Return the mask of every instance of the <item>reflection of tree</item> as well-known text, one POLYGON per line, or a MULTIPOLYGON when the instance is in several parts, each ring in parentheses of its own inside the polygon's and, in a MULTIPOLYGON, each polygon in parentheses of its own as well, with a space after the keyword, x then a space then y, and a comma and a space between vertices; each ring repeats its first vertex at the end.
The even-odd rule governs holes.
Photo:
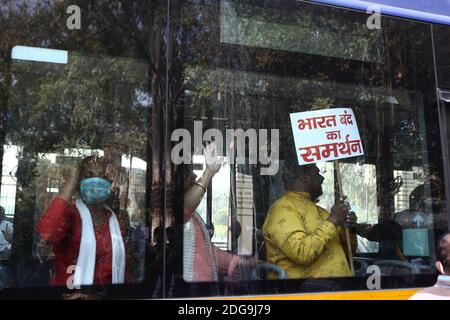
POLYGON ((145 137, 147 129, 144 115, 147 113, 147 105, 140 98, 139 94, 145 90, 145 83, 135 78, 146 77, 141 65, 129 60, 110 58, 91 60, 73 54, 69 65, 61 68, 47 68, 41 64, 16 62, 14 69, 15 84, 11 93, 8 107, 8 140, 20 145, 29 146, 38 151, 61 150, 68 147, 77 148, 92 148, 109 144, 119 144, 129 146, 133 153, 140 156, 145 154, 145 137), (42 76, 35 72, 43 72, 42 76))
MULTIPOLYGON (((65 0, 55 2, 25 1, 9 6, 2 3, 0 9, 0 25, 3 29, 0 44, 0 101, 2 109, 0 142, 23 146, 23 154, 19 160, 18 181, 18 194, 16 215, 17 235, 25 238, 15 241, 21 253, 31 252, 33 229, 31 222, 36 208, 36 191, 37 153, 60 152, 65 148, 102 149, 114 168, 120 168, 121 155, 126 154, 148 160, 147 189, 149 212, 156 224, 161 224, 163 219, 162 196, 162 171, 166 166, 167 184, 171 186, 171 164, 163 164, 163 143, 161 139, 165 121, 163 110, 166 94, 166 73, 164 53, 169 40, 173 41, 173 34, 164 34, 167 23, 165 1, 85 1, 80 4, 82 15, 82 31, 66 31, 66 8, 74 2, 65 0), (16 45, 20 45, 68 50, 70 54, 69 65, 56 65, 43 63, 10 61, 11 48, 16 45)), ((112 168, 119 184, 123 180, 122 173, 112 168)), ((174 80, 173 86, 180 85, 174 80)))
POLYGON ((341 167, 341 173, 344 189, 344 193, 348 198, 348 200, 352 206, 352 208, 357 214, 360 222, 366 222, 366 218, 370 221, 377 221, 377 203, 376 180, 376 170, 375 166, 366 164, 365 165, 353 164, 343 164, 341 167), (362 211, 361 209, 366 209, 362 211))
MULTIPOLYGON (((427 130, 432 133, 425 136, 424 122, 437 123, 428 94, 433 86, 425 75, 431 75, 431 54, 420 50, 430 42, 428 27, 387 18, 383 20, 383 31, 374 33, 365 29, 366 15, 341 11, 295 1, 266 1, 258 6, 241 5, 238 13, 247 36, 242 41, 254 41, 253 45, 221 42, 221 31, 232 32, 236 25, 221 22, 219 1, 171 1, 171 20, 167 23, 167 2, 162 0, 80 1, 83 17, 82 31, 65 30, 66 8, 74 2, 66 0, 49 2, 29 0, 9 6, 0 4, 0 27, 2 34, 0 41, 0 144, 11 143, 23 146, 18 172, 17 224, 23 226, 24 234, 32 234, 29 225, 35 209, 35 182, 37 152, 61 151, 63 147, 102 148, 111 147, 108 155, 117 166, 118 151, 147 160, 146 184, 147 203, 153 227, 173 223, 173 209, 181 200, 172 198, 175 184, 170 156, 170 133, 173 126, 180 126, 184 119, 207 119, 205 128, 280 128, 283 158, 288 153, 292 134, 287 113, 339 106, 353 106, 357 116, 366 152, 366 163, 375 164, 379 170, 377 180, 378 204, 383 215, 388 216, 392 203, 384 199, 394 198, 390 192, 393 169, 423 164, 423 145, 438 151, 438 127, 427 130), (11 48, 16 44, 70 50, 71 62, 66 66, 10 61, 11 48), (399 98, 401 105, 395 107, 381 102, 385 95, 402 88, 424 91, 424 111, 416 109, 422 103, 418 97, 399 98), (309 51, 300 51, 298 38, 305 40, 303 44, 309 51), (425 119, 416 118, 421 111, 425 113, 425 119)), ((271 179, 259 176, 254 168, 256 210, 261 218, 269 206, 271 179)), ((353 180, 353 173, 349 171, 344 174, 353 180)), ((0 147, 0 162, 4 152, 0 147)))

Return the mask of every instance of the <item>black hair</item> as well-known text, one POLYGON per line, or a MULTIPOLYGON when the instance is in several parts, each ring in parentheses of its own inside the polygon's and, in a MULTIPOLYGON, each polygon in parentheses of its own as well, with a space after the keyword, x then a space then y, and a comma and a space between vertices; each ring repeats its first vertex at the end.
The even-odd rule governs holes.
POLYGON ((292 190, 297 180, 303 172, 304 173, 308 173, 312 171, 310 170, 316 166, 314 165, 304 165, 300 166, 298 163, 296 158, 289 158, 285 160, 282 172, 282 177, 284 184, 286 190, 292 190))
POLYGON ((80 166, 80 174, 83 174, 85 169, 93 162, 95 161, 99 163, 101 165, 106 168, 107 164, 106 159, 102 156, 94 155, 90 155, 92 156, 88 156, 82 159, 80 166))

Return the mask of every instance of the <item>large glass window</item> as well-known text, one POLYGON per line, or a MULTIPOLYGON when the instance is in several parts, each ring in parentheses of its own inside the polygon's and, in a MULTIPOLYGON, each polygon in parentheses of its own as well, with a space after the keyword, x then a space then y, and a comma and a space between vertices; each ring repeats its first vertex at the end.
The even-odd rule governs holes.
MULTIPOLYGON (((61 262, 61 252, 55 252, 51 249, 59 250, 68 235, 64 235, 62 239, 42 240, 43 230, 49 231, 44 224, 40 231, 34 227, 40 222, 53 227, 53 219, 63 219, 56 210, 50 212, 51 204, 67 187, 71 169, 80 165, 81 160, 91 156, 106 159, 106 170, 114 192, 107 202, 122 222, 124 242, 129 250, 138 249, 144 239, 132 239, 136 234, 145 230, 145 193, 147 164, 142 158, 146 159, 146 127, 149 99, 145 92, 146 65, 129 59, 84 57, 70 52, 68 63, 63 65, 41 62, 21 60, 13 60, 11 70, 14 81, 8 102, 7 141, 8 145, 4 154, 5 207, 14 218, 15 232, 13 247, 19 255, 17 259, 23 259, 30 253, 29 259, 36 259, 52 268, 52 263, 61 262), (48 246, 47 254, 42 254, 42 248, 48 246), (16 163, 16 169, 7 167, 16 163)), ((129 271, 137 279, 143 279, 143 252, 136 252, 135 260, 129 271)), ((45 285, 51 272, 41 269, 40 280, 33 285, 45 285)), ((31 269, 31 274, 23 275, 25 281, 17 285, 27 286, 27 277, 38 277, 31 269)), ((68 234, 76 227, 75 221, 68 221, 68 234)), ((32 48, 22 47, 27 51, 31 60, 35 57, 32 48)), ((81 196, 75 191, 70 195, 74 199, 81 196)))
POLYGON ((442 160, 448 148, 442 138, 436 94, 437 80, 446 87, 446 49, 436 50, 448 30, 421 23, 382 16, 380 28, 368 29, 366 13, 302 1, 206 0, 160 1, 30 1, 0 3, 0 157, 2 173, 0 191, 0 295, 17 294, 31 287, 50 288, 47 293, 76 297, 101 297, 108 294, 158 298, 173 297, 301 292, 367 289, 368 266, 377 266, 382 279, 381 289, 430 285, 435 277, 436 241, 448 228, 448 202, 442 160), (362 155, 329 162, 323 152, 310 166, 299 166, 290 115, 301 112, 327 112, 350 108, 358 125, 362 155), (345 196, 350 208, 336 205, 345 196), (351 217, 347 226, 343 213, 347 208, 351 217))
MULTIPOLYGON (((203 282, 228 281, 236 275, 241 282, 230 285, 235 290, 259 290, 265 286, 248 287, 255 279, 289 279, 298 290, 308 290, 308 286, 298 280, 316 279, 319 288, 322 278, 367 277, 367 266, 376 265, 386 279, 407 275, 434 274, 435 242, 448 228, 441 157, 440 135, 436 101, 431 30, 429 25, 383 17, 381 30, 369 30, 366 25, 367 16, 356 12, 297 2, 286 2, 283 6, 267 1, 264 5, 253 1, 219 1, 206 4, 186 0, 182 13, 184 47, 182 75, 188 88, 180 105, 184 116, 183 128, 187 128, 191 138, 215 142, 227 164, 219 169, 211 182, 203 173, 196 175, 213 196, 204 195, 204 207, 212 202, 210 217, 186 222, 184 236, 184 280, 199 285, 203 282), (351 108, 358 124, 364 155, 339 161, 343 192, 357 217, 357 224, 350 234, 353 259, 349 258, 348 245, 341 225, 327 233, 328 218, 341 194, 339 190, 337 166, 333 161, 318 161, 315 167, 322 180, 322 193, 316 202, 304 195, 308 189, 302 182, 306 174, 292 172, 293 184, 286 183, 285 173, 291 169, 288 164, 297 161, 290 115, 299 112, 326 110, 334 108, 351 108), (216 221, 224 213, 215 205, 219 191, 214 178, 229 176, 228 221, 230 232, 226 246, 206 240, 195 244, 195 226, 216 221), (222 265, 222 253, 209 252, 208 260, 200 265, 191 258, 201 256, 201 245, 226 252, 228 264, 222 265), (201 276, 199 272, 211 267, 219 275, 201 276), (229 259, 241 261, 240 267, 234 269, 229 259), (226 140, 232 129, 238 138, 226 140), (254 260, 258 267, 246 271, 254 260), (353 263, 354 273, 349 271, 353 263)), ((321 289, 343 288, 338 280, 321 289)), ((198 156, 203 152, 193 144, 187 149, 198 156)))
POLYGON ((1 246, 0 289, 7 294, 18 288, 53 287, 67 298, 103 297, 109 285, 144 285, 148 288, 146 296, 160 297, 164 293, 162 274, 164 251, 158 231, 166 220, 162 213, 163 183, 161 177, 163 153, 161 149, 163 92, 165 70, 162 64, 162 36, 167 16, 156 1, 109 1, 97 3, 58 1, 17 1, 0 4, 0 23, 3 29, 0 43, 1 165, 2 171, 0 204, 5 214, 1 219, 8 222, 1 246))

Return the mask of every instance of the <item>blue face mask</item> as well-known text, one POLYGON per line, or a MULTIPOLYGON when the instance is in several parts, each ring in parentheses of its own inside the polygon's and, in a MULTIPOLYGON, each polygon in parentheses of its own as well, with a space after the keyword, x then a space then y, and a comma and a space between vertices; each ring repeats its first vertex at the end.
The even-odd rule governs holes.
POLYGON ((81 196, 84 202, 88 204, 98 204, 102 203, 108 199, 111 193, 111 183, 108 181, 98 177, 94 177, 86 179, 81 181, 80 188, 81 196))

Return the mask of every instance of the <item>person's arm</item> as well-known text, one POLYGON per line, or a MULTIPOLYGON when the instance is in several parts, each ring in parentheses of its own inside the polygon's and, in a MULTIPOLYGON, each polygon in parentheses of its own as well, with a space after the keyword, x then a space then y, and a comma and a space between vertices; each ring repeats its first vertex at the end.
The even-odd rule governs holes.
POLYGON ((232 254, 228 252, 217 248, 217 247, 213 246, 213 253, 215 254, 218 268, 219 274, 226 275, 230 277, 236 272, 237 272, 240 260, 240 256, 232 254))
MULTIPOLYGON (((184 195, 184 208, 190 213, 194 212, 200 203, 206 191, 199 185, 193 184, 187 191, 184 195)), ((207 167, 202 176, 197 182, 203 186, 207 189, 212 179, 216 172, 212 171, 207 167)))
POLYGON ((69 229, 70 225, 70 221, 69 204, 65 200, 60 197, 56 197, 51 203, 45 212, 41 217, 36 227, 36 228, 43 241, 55 242, 59 241, 65 237, 69 229))
POLYGON ((71 203, 73 195, 74 195, 77 190, 79 183, 80 176, 80 171, 79 167, 74 167, 76 168, 71 169, 68 175, 67 174, 66 182, 62 190, 59 195, 59 197, 66 201, 67 203, 71 203))
POLYGON ((57 242, 65 237, 70 227, 70 204, 73 195, 76 191, 78 184, 79 176, 79 172, 78 168, 71 171, 66 183, 59 196, 54 199, 40 219, 36 228, 42 239, 46 241, 57 242))
POLYGON ((190 213, 194 212, 200 203, 213 177, 220 169, 223 160, 220 160, 216 155, 216 148, 215 143, 211 143, 203 148, 206 164, 206 169, 203 174, 201 178, 196 182, 199 184, 194 184, 187 191, 184 195, 184 209, 190 213))
MULTIPOLYGON (((306 266, 311 265, 321 255, 329 241, 334 237, 338 235, 336 225, 327 220, 319 227, 311 233, 307 233, 303 220, 294 213, 296 209, 291 204, 278 204, 270 209, 269 213, 270 219, 269 223, 270 227, 266 230, 271 238, 265 241, 270 241, 276 245, 285 255, 298 264, 306 266)), ((339 218, 336 218, 336 213, 330 215, 331 221, 340 222, 339 218)), ((308 213, 302 212, 300 214, 306 217, 308 213)))

